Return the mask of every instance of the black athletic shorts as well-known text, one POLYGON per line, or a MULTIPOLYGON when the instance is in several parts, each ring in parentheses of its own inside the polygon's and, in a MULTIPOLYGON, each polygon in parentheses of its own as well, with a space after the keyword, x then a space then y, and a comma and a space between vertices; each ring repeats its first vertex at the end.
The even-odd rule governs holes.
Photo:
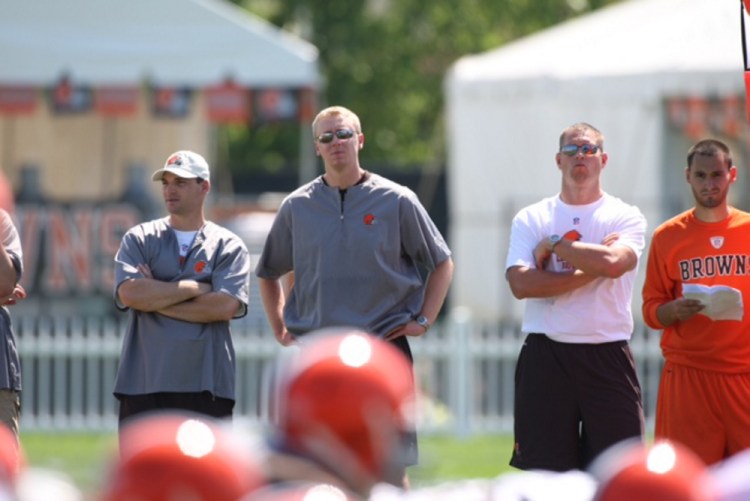
MULTIPOLYGON (((418 464, 419 459, 418 442, 418 438, 416 430, 410 430, 405 432, 402 438, 403 446, 403 457, 401 461, 404 466, 412 466, 418 464)), ((407 336, 402 336, 390 341, 399 351, 401 351, 408 360, 411 365, 413 365, 413 357, 408 340, 407 336)))
POLYGON ((164 392, 135 395, 116 395, 120 403, 119 412, 119 423, 120 427, 125 420, 143 413, 154 411, 179 410, 190 411, 216 418, 228 418, 232 416, 235 400, 217 397, 207 391, 202 392, 164 392))
POLYGON ((543 334, 529 334, 525 340, 518 359, 515 376, 514 447, 510 465, 522 469, 540 469, 556 471, 583 469, 600 453, 612 445, 625 439, 644 436, 645 428, 641 391, 632 354, 626 341, 597 344, 556 343, 543 334))
POLYGON ((410 364, 413 364, 413 357, 410 346, 407 336, 401 336, 390 341, 390 343, 396 347, 400 351, 401 351, 408 360, 410 364))

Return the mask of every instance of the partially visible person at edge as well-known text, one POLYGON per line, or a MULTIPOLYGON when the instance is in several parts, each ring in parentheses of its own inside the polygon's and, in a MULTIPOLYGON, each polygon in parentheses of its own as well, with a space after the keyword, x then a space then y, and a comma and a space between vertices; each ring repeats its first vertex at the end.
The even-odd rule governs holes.
POLYGON ((0 340, 0 392, 0 423, 7 426, 18 439, 21 408, 21 366, 10 315, 7 307, 26 297, 25 289, 19 284, 23 271, 23 262, 21 241, 11 215, 14 205, 11 186, 0 170, 0 340))
POLYGON ((589 123, 577 123, 562 130, 555 159, 562 178, 561 191, 521 210, 513 219, 506 265, 506 278, 515 297, 526 300, 522 329, 526 337, 519 355, 515 376, 514 447, 510 464, 520 469, 540 469, 558 471, 584 468, 600 453, 610 446, 627 438, 643 437, 645 428, 641 391, 629 342, 633 328, 631 301, 638 262, 645 245, 646 220, 638 209, 607 193, 602 188, 601 175, 608 161, 603 134, 589 123))
POLYGON ((115 302, 119 309, 128 311, 129 319, 113 393, 120 402, 119 416, 121 429, 124 420, 147 411, 163 409, 179 409, 201 413, 219 418, 232 416, 235 399, 235 355, 230 330, 230 320, 246 315, 249 293, 249 253, 241 239, 226 229, 205 219, 204 204, 210 189, 209 166, 203 157, 191 151, 179 151, 169 156, 163 168, 152 174, 152 181, 160 181, 168 216, 134 226, 125 234, 115 259, 115 302))
MULTIPOLYGON (((282 203, 266 241, 256 269, 263 304, 272 330, 281 345, 291 345, 309 332, 326 327, 352 326, 374 334, 394 344, 411 362, 412 356, 408 338, 424 335, 437 318, 445 299, 453 275, 453 263, 449 247, 415 194, 407 188, 363 168, 360 164, 359 153, 366 143, 358 115, 343 107, 335 106, 322 110, 313 121, 312 130, 317 154, 323 161, 325 173, 291 193, 282 203), (426 270, 426 279, 419 271, 426 270)), ((414 437, 412 457, 408 461, 412 465, 417 462, 416 441, 414 437)))
POLYGON ((750 446, 750 258, 750 214, 732 207, 727 199, 730 188, 736 181, 738 173, 729 148, 719 140, 707 139, 698 142, 688 150, 685 178, 692 191, 694 207, 666 221, 655 230, 652 238, 643 293, 643 317, 650 327, 663 330, 661 346, 665 360, 657 399, 655 436, 680 442, 694 451, 708 464, 713 464, 750 446), (726 305, 735 309, 710 308, 698 299, 686 297, 683 293, 685 285, 721 286, 732 290, 734 296, 726 305))

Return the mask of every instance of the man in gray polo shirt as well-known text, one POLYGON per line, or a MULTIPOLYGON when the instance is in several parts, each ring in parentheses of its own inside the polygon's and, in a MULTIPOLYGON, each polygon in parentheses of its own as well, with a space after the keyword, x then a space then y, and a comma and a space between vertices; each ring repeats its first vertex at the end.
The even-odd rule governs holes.
MULTIPOLYGON (((323 160, 324 174, 297 189, 284 199, 275 218, 255 270, 264 307, 272 331, 281 345, 291 345, 302 340, 307 333, 323 328, 345 326, 363 330, 392 343, 411 363, 412 353, 408 339, 424 335, 436 320, 445 300, 453 273, 453 263, 450 249, 414 192, 382 176, 364 169, 360 164, 359 153, 366 143, 359 117, 349 109, 334 105, 319 112, 312 124, 316 152, 323 160)), ((407 457, 403 457, 403 469, 392 480, 406 484, 405 467, 417 463, 417 441, 414 433, 406 437, 407 457)))
POLYGON ((125 235, 115 259, 115 304, 129 315, 114 392, 120 403, 119 423, 135 414, 160 409, 182 409, 219 417, 231 416, 235 398, 235 355, 229 327, 230 320, 246 315, 249 291, 249 254, 241 239, 226 229, 204 218, 204 202, 210 189, 209 166, 203 157, 191 151, 178 151, 168 158, 163 168, 153 173, 152 180, 160 181, 168 216, 134 226, 125 235))

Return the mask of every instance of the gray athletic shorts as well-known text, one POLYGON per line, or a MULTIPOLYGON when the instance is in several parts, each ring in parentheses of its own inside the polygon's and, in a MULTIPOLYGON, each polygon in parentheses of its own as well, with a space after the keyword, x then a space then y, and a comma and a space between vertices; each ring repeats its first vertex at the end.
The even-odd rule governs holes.
POLYGON ((16 391, 7 389, 0 389, 0 421, 10 428, 14 432, 16 436, 19 436, 20 424, 19 426, 21 405, 20 398, 20 393, 16 391))

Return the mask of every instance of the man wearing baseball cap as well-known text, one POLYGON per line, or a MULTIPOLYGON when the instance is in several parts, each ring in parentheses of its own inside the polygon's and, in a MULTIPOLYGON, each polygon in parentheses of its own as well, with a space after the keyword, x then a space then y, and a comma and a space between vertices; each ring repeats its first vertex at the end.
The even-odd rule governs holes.
POLYGON ((179 177, 187 179, 195 178, 209 180, 209 167, 205 159, 199 154, 189 151, 183 150, 170 155, 166 161, 163 168, 155 172, 152 176, 152 181, 161 181, 165 173, 169 172, 179 177))
POLYGON ((137 225, 125 234, 115 258, 115 280, 114 299, 117 307, 129 315, 114 391, 120 403, 119 423, 137 414, 158 409, 183 409, 222 418, 231 416, 235 400, 235 356, 228 321, 246 315, 249 292, 249 254, 242 240, 230 231, 204 218, 204 203, 210 189, 209 163, 200 155, 190 151, 178 151, 168 157, 163 167, 152 174, 152 180, 160 182, 167 213, 165 217, 137 225))

